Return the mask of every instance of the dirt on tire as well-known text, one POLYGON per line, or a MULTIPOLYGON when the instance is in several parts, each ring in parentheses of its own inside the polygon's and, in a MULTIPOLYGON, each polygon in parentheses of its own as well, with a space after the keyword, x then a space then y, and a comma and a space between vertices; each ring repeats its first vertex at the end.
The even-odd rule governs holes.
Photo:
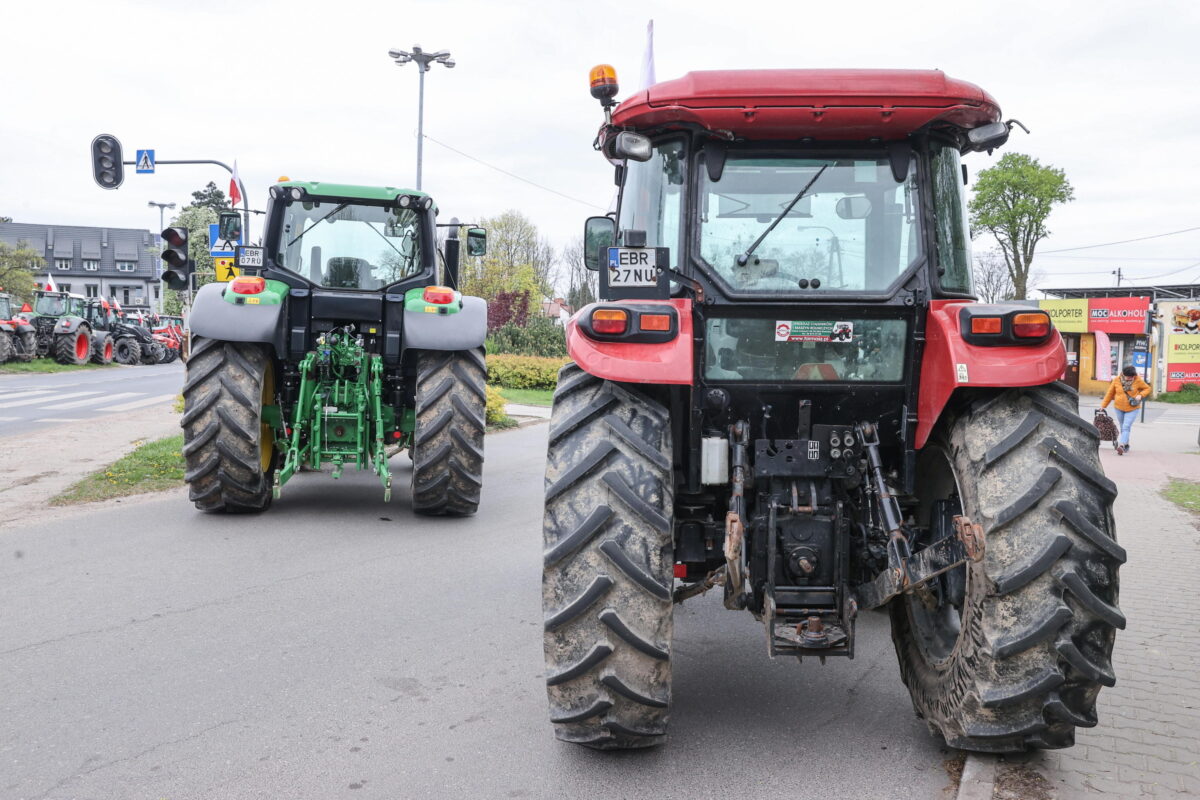
POLYGON ((673 572, 671 435, 668 413, 661 404, 629 387, 595 378, 571 363, 561 370, 553 405, 546 474, 543 589, 544 643, 551 720, 558 739, 601 749, 629 749, 656 745, 665 741, 670 700, 673 572))
POLYGON ((202 511, 231 513, 264 511, 270 505, 277 452, 263 465, 262 437, 271 435, 262 423, 262 390, 272 361, 263 345, 193 337, 193 355, 188 364, 183 390, 184 412, 179 424, 184 430, 185 479, 189 488, 189 499, 202 511))
MULTIPOLYGON (((958 638, 946 652, 938 652, 928 636, 917 636, 920 601, 900 597, 891 604, 893 635, 902 674, 918 714, 953 747, 989 753, 1072 746, 1075 728, 1097 724, 1095 704, 1100 687, 1115 685, 1111 656, 1116 631, 1126 621, 1118 607, 1118 568, 1126 554, 1115 541, 1112 507, 1117 487, 1102 474, 1096 430, 1077 416, 1077 394, 1063 383, 977 396, 973 403, 950 416, 931 439, 925 458, 940 454, 951 465, 964 513, 986 530, 986 552, 983 562, 969 565, 958 638)), ((917 474, 930 475, 938 465, 928 461, 917 474)))

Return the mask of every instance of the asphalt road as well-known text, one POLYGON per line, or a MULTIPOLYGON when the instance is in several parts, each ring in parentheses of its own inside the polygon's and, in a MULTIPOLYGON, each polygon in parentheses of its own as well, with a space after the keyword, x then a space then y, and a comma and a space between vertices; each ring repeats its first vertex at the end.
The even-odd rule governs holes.
POLYGON ((814 797, 940 798, 949 782, 943 765, 950 756, 916 718, 898 676, 885 616, 868 612, 859 622, 858 658, 827 663, 767 659, 764 629, 747 614, 725 611, 715 593, 677 607, 671 741, 652 752, 600 753, 555 741, 546 717, 541 647, 540 512, 546 425, 488 437, 485 492, 481 514, 469 519, 422 519, 409 511, 407 458, 392 460, 398 490, 390 505, 370 474, 298 475, 272 509, 260 517, 207 516, 193 511, 181 492, 0 534, 0 798, 609 798, 814 797))
POLYGON ((168 402, 180 393, 185 367, 178 361, 173 364, 113 367, 102 369, 43 374, 0 374, 0 437, 23 433, 64 423, 93 419, 109 414, 121 413, 168 402))

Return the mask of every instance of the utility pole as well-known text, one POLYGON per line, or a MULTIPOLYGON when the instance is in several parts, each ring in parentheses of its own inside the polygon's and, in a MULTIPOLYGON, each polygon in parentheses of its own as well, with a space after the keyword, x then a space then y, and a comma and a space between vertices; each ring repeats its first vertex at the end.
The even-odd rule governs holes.
POLYGON ((1118 288, 1121 286, 1122 274, 1122 270, 1119 266, 1112 274, 1116 274, 1116 284, 1118 288))
POLYGON ((395 49, 388 50, 388 54, 399 67, 410 62, 414 62, 418 65, 419 79, 418 125, 416 188, 419 192, 422 188, 423 128, 424 74, 429 71, 433 63, 440 63, 448 68, 453 68, 455 64, 448 51, 442 50, 431 53, 424 52, 420 46, 414 45, 410 51, 395 49))

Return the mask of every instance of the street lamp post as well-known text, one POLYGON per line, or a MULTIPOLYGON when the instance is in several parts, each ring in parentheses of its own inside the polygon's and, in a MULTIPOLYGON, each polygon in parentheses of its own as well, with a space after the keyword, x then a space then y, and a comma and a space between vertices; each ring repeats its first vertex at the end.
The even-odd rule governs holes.
MULTIPOLYGON (((164 209, 175 209, 176 205, 174 202, 168 203, 158 203, 154 201, 149 201, 148 207, 158 207, 160 214, 159 237, 161 241, 161 231, 165 228, 163 216, 164 209)), ((158 306, 158 313, 164 312, 164 291, 161 282, 161 275, 159 279, 158 306)))
POLYGON ((414 62, 418 65, 419 75, 419 96, 416 189, 422 190, 423 127, 424 74, 429 71, 433 63, 440 63, 448 68, 453 68, 455 64, 448 51, 442 50, 430 53, 424 52, 420 46, 414 45, 410 51, 395 49, 388 50, 388 54, 399 67, 407 63, 414 62))

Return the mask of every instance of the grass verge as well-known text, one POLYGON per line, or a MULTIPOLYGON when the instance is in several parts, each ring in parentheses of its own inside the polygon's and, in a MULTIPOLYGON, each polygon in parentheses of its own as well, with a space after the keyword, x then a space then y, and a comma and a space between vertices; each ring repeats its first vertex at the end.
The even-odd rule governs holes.
POLYGON ((500 392, 507 401, 520 404, 550 407, 552 404, 554 389, 514 389, 501 387, 500 392))
POLYGON ((1154 400, 1174 404, 1200 404, 1200 384, 1192 384, 1184 384, 1181 390, 1176 392, 1163 392, 1155 396, 1154 400))
POLYGON ((84 478, 50 500, 50 506, 60 506, 94 502, 136 494, 174 489, 183 485, 184 461, 181 452, 184 438, 181 434, 142 444, 111 465, 84 478))
POLYGON ((81 365, 75 365, 61 364, 49 358, 40 358, 30 362, 7 362, 0 366, 0 374, 43 374, 112 368, 118 366, 117 364, 101 365, 89 363, 81 365))
POLYGON ((1180 507, 1193 513, 1200 514, 1200 482, 1176 478, 1171 478, 1167 487, 1161 491, 1163 496, 1180 507))
POLYGON ((498 421, 488 423, 486 427, 486 432, 489 433, 497 432, 514 428, 519 427, 520 422, 506 415, 498 421))

